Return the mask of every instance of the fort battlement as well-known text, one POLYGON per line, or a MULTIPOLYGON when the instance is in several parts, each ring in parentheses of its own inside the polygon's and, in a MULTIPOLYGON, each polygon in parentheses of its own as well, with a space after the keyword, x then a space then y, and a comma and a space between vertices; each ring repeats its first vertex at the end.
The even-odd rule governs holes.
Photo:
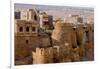
POLYGON ((32 51, 33 63, 33 64, 36 63, 34 64, 47 63, 55 62, 53 63, 57 62, 55 63, 60 62, 66 62, 63 60, 70 61, 72 60, 68 57, 70 57, 70 51, 71 49, 67 43, 65 46, 56 46, 50 47, 46 47, 42 48, 44 47, 40 48, 38 46, 38 49, 37 47, 35 51, 32 51))
POLYGON ((47 47, 49 48, 36 48, 36 49, 35 53, 34 51, 32 52, 33 60, 33 64, 36 63, 34 64, 47 63, 52 63, 53 61, 53 48, 51 47, 47 47))

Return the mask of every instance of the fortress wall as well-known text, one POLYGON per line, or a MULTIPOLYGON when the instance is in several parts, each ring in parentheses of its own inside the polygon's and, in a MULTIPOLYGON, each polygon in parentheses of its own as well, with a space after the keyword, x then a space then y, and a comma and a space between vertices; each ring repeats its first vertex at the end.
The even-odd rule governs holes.
MULTIPOLYGON (((79 61, 80 59, 79 52, 79 48, 76 47, 78 47, 77 43, 77 39, 79 41, 82 46, 83 36, 84 32, 83 27, 82 25, 78 26, 78 28, 74 28, 74 24, 70 23, 59 23, 59 22, 55 24, 55 29, 53 30, 52 37, 54 45, 62 46, 60 48, 59 54, 60 54, 59 60, 60 59, 59 61, 63 62, 72 61, 79 61), (75 51, 75 55, 73 54, 75 51), (65 45, 68 44, 67 46, 65 45), (75 50, 78 49, 77 51, 75 50)), ((83 52, 82 53, 83 55, 83 52)))
POLYGON ((57 22, 55 25, 55 29, 53 31, 52 36, 53 44, 56 45, 62 45, 63 43, 63 45, 67 42, 70 44, 68 45, 72 45, 71 40, 71 36, 72 30, 71 32, 72 28, 73 27, 69 24, 71 23, 61 23, 57 22))
MULTIPOLYGON (((55 25, 55 29, 54 29, 52 34, 53 44, 54 46, 58 45, 56 46, 60 46, 64 48, 65 44, 68 43, 70 47, 69 46, 70 50, 69 53, 71 53, 70 59, 71 58, 72 58, 71 61, 77 61, 82 60, 85 56, 86 58, 86 51, 88 51, 86 48, 87 40, 91 43, 93 43, 93 36, 94 38, 93 31, 93 25, 91 24, 86 24, 86 25, 82 23, 76 25, 76 26, 70 23, 63 23, 59 21, 59 23, 58 21, 55 25), (88 31, 88 33, 85 32, 88 31), (77 28, 74 28, 75 27, 77 28)), ((63 50, 65 49, 60 48, 61 51, 58 53, 63 53, 59 58, 63 59, 62 62, 64 60, 65 61, 64 58, 65 57, 64 54, 67 54, 63 52, 68 52, 63 50)), ((67 47, 66 50, 68 49, 67 47)))
POLYGON ((21 36, 17 36, 19 37, 15 36, 15 60, 18 59, 23 59, 23 58, 28 56, 30 54, 30 50, 29 46, 26 46, 28 45, 24 43, 27 43, 25 41, 25 37, 21 36))
POLYGON ((91 61, 94 60, 94 47, 92 43, 87 43, 86 46, 85 50, 86 48, 86 53, 85 51, 86 55, 85 53, 87 60, 91 61))
MULTIPOLYGON (((49 47, 50 43, 48 35, 46 34, 37 33, 37 36, 35 36, 25 33, 16 34, 15 37, 15 54, 16 60, 22 59, 30 55, 31 51, 32 52, 33 64, 37 64, 50 63, 65 62, 78 61, 82 60, 84 56, 88 58, 89 60, 93 60, 94 58, 93 59, 94 53, 94 49, 93 44, 94 44, 93 40, 94 36, 93 33, 94 35, 94 26, 91 24, 87 24, 86 26, 88 27, 84 28, 84 24, 77 24, 76 28, 74 28, 75 26, 71 23, 67 23, 57 22, 55 25, 55 29, 53 31, 52 35, 53 47, 49 47), (36 51, 34 50, 36 47, 36 51), (88 32, 88 33, 86 32, 87 30, 88 32), (27 41, 28 39, 28 43, 27 41)), ((28 61, 24 62, 27 63, 27 62, 28 61)), ((35 32, 34 35, 36 34, 35 32)))
POLYGON ((79 51, 80 53, 79 49, 81 48, 77 47, 76 48, 72 48, 71 51, 71 61, 74 62, 82 60, 80 58, 79 51))
POLYGON ((49 39, 46 35, 45 37, 41 36, 22 36, 18 35, 20 36, 16 35, 15 38, 15 53, 16 59, 20 59, 26 57, 24 56, 30 55, 31 51, 35 49, 37 47, 46 47, 50 45, 49 39))
POLYGON ((36 52, 32 52, 33 56, 33 64, 39 64, 48 63, 52 63, 53 61, 53 51, 52 47, 48 48, 36 48, 36 52))
POLYGON ((68 46, 61 46, 59 50, 60 58, 59 57, 60 61, 61 62, 71 62, 71 48, 68 44, 68 46))
POLYGON ((85 47, 86 52, 85 50, 86 55, 85 53, 87 60, 91 60, 89 61, 94 60, 94 24, 88 24, 88 31, 87 36, 88 34, 87 39, 88 37, 88 42, 86 42, 85 47))
POLYGON ((60 46, 54 46, 53 49, 53 56, 54 54, 53 58, 53 62, 56 63, 60 62, 61 57, 60 59, 61 55, 60 50, 60 46))
POLYGON ((38 62, 38 64, 45 63, 44 57, 44 53, 43 49, 36 48, 36 52, 32 52, 33 56, 33 64, 37 64, 38 62))

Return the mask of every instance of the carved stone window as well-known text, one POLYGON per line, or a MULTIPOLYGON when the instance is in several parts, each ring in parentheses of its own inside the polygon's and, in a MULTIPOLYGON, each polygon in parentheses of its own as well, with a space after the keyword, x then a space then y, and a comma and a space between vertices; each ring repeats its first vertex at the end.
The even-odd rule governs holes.
POLYGON ((23 32, 23 27, 20 27, 19 30, 19 32, 23 32))
POLYGON ((87 38, 86 40, 88 43, 89 39, 89 31, 85 31, 86 33, 86 38, 87 38))
POLYGON ((26 40, 26 44, 29 44, 29 42, 30 41, 26 40))
POLYGON ((37 20, 37 15, 35 13, 34 18, 34 20, 37 20))
POLYGON ((26 32, 29 32, 29 27, 26 27, 26 32))
POLYGON ((32 27, 32 32, 35 32, 35 27, 32 27))

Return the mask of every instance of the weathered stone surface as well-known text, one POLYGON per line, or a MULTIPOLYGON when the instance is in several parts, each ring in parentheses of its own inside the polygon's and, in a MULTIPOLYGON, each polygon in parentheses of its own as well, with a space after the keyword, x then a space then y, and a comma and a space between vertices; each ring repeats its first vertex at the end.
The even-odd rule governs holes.
POLYGON ((55 45, 61 45, 67 42, 68 42, 70 46, 72 44, 71 41, 71 34, 72 30, 71 32, 72 28, 72 25, 69 23, 58 23, 60 22, 56 23, 55 28, 53 31, 52 36, 54 46, 55 45))
POLYGON ((87 43, 86 46, 86 51, 85 49, 86 54, 86 58, 91 61, 92 60, 94 60, 94 47, 92 43, 87 43))
POLYGON ((52 47, 48 48, 36 48, 36 52, 32 52, 33 56, 33 64, 37 64, 48 63, 52 63, 53 61, 53 51, 52 47))
POLYGON ((93 34, 94 32, 92 26, 93 25, 87 25, 87 27, 84 27, 84 24, 78 24, 77 26, 73 26, 75 25, 71 23, 65 23, 57 22, 55 25, 55 30, 54 28, 51 38, 52 36, 52 41, 53 41, 51 45, 50 43, 50 39, 47 33, 41 33, 37 32, 33 33, 32 32, 28 33, 22 33, 18 32, 15 36, 15 63, 16 65, 23 64, 29 64, 31 63, 36 64, 55 63, 68 62, 83 61, 84 57, 85 58, 88 60, 93 60, 94 58, 94 49, 93 44, 94 44, 93 40, 94 36, 93 34), (24 59, 27 57, 30 56, 32 57, 31 61, 29 57, 29 59, 24 59), (88 32, 88 33, 86 32, 87 30, 88 32))

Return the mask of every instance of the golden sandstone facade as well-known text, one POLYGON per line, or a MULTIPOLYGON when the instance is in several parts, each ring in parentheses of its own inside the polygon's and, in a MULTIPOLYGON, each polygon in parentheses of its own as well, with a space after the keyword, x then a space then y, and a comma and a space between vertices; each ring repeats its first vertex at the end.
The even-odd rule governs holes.
MULTIPOLYGON (((55 63, 70 62, 81 61, 85 61, 94 60, 94 34, 94 28, 93 23, 87 24, 89 23, 82 23, 82 18, 78 18, 78 20, 79 24, 71 23, 66 21, 64 22, 60 20, 57 20, 54 26, 54 29, 50 33, 51 35, 48 34, 44 28, 42 29, 41 25, 43 25, 44 24, 40 24, 40 19, 41 21, 39 14, 36 10, 31 10, 33 9, 25 11, 21 11, 21 18, 19 19, 15 19, 15 29, 16 27, 15 36, 15 65, 35 64, 55 63)), ((48 26, 50 25, 51 27, 51 24, 47 24, 48 26)))

